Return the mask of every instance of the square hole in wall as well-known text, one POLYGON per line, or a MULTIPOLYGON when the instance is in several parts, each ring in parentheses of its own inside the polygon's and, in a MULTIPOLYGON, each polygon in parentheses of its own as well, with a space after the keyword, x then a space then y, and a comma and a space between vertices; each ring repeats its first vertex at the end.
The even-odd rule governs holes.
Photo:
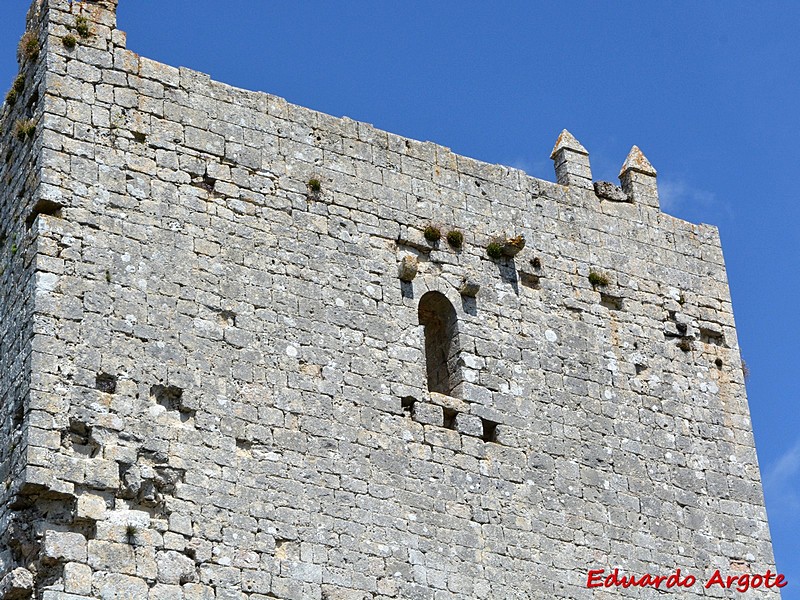
POLYGON ((455 430, 456 428, 456 418, 458 414, 456 410, 448 408, 443 408, 443 427, 448 429, 455 430))
POLYGON ((484 442, 497 442, 497 429, 498 423, 487 419, 481 418, 482 424, 483 429, 482 438, 484 442))
POLYGON ((601 292, 600 304, 610 310, 616 310, 614 311, 622 310, 623 306, 623 298, 607 294, 601 292))
POLYGON ((115 376, 105 373, 99 373, 96 377, 96 381, 95 386, 97 390, 106 393, 115 393, 117 385, 117 379, 115 376))
POLYGON ((414 406, 417 401, 417 399, 411 396, 406 396, 401 398, 401 405, 403 412, 411 416, 413 413, 414 406))

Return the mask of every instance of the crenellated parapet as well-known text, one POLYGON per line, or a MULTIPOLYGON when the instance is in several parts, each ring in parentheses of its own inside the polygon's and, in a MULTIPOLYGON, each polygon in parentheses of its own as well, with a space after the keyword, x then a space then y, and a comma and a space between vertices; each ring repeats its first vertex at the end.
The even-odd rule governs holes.
POLYGON ((659 202, 656 178, 658 172, 635 144, 631 149, 620 172, 619 177, 623 189, 632 202, 658 208, 659 202))
POLYGON ((659 208, 658 194, 656 180, 657 173, 655 169, 639 148, 635 144, 626 158, 619 175, 621 186, 617 186, 610 182, 602 181, 592 182, 589 152, 570 132, 564 129, 558 138, 551 154, 555 164, 557 183, 561 185, 594 190, 599 199, 615 202, 626 202, 659 208))
POLYGON ((592 176, 588 152, 578 140, 565 128, 558 137, 550 158, 554 160, 557 180, 558 184, 570 186, 575 186, 588 189, 592 187, 592 176))

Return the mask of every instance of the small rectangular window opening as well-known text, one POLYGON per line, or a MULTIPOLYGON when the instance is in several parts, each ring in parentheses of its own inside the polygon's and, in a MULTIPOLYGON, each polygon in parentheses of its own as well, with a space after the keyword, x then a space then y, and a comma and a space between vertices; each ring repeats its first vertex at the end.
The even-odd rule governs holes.
POLYGON ((26 225, 29 230, 38 215, 42 214, 58 218, 62 218, 62 210, 63 206, 60 204, 46 199, 42 199, 37 202, 26 220, 26 225))
POLYGON ((700 331, 700 340, 702 343, 715 345, 718 346, 724 346, 724 335, 720 332, 714 331, 709 329, 701 328, 700 331))
POLYGON ((623 304, 623 299, 620 297, 614 296, 607 294, 601 292, 601 305, 611 310, 616 310, 614 311, 622 310, 623 304))
POLYGON ((483 431, 482 438, 484 442, 497 442, 497 429, 498 423, 487 419, 482 418, 481 421, 482 421, 483 431))
POLYGON ((406 396, 401 398, 401 405, 403 412, 409 415, 413 415, 414 406, 417 401, 417 399, 411 396, 406 396))
POLYGON ((522 271, 520 271, 519 274, 522 285, 529 288, 534 289, 540 289, 540 277, 534 274, 522 271))

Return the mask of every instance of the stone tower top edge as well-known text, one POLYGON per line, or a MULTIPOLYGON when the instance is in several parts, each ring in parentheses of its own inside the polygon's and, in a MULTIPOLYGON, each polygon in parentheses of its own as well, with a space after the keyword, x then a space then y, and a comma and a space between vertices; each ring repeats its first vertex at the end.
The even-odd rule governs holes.
MULTIPOLYGON (((593 190, 600 201, 615 201, 646 206, 660 211, 657 184, 657 171, 638 147, 634 145, 622 164, 619 175, 620 185, 616 186, 608 182, 595 181, 592 176, 589 151, 569 130, 563 129, 558 135, 550 157, 554 162, 556 179, 555 183, 563 186, 593 190)), ((111 52, 126 48, 125 34, 117 29, 117 11, 119 0, 33 0, 28 15, 29 29, 33 21, 52 10, 75 17, 82 16, 98 27, 98 33, 108 32, 106 49, 111 52)), ((181 67, 180 72, 195 81, 206 80, 208 85, 219 85, 229 89, 240 89, 226 83, 216 81, 204 73, 181 67)), ((549 184, 553 182, 509 166, 493 165, 509 170, 520 171, 523 178, 549 184)), ((265 94, 289 105, 287 101, 272 94, 242 89, 246 93, 265 94)), ((156 66, 169 66, 139 56, 131 52, 139 60, 145 60, 156 66)), ((450 148, 434 142, 428 142, 444 152, 450 152, 450 148)), ((478 159, 457 155, 464 159, 473 160, 485 166, 492 164, 478 159)), ((695 224, 665 213, 666 217, 691 225, 695 224)), ((368 122, 355 121, 359 126, 372 127, 368 122)), ((400 138, 415 141, 400 134, 400 138)), ((704 224, 699 224, 700 227, 714 227, 704 224)), ((302 107, 312 112, 323 113, 302 107)), ((347 120, 347 117, 333 117, 347 120)), ((389 133, 375 128, 382 133, 389 133)))

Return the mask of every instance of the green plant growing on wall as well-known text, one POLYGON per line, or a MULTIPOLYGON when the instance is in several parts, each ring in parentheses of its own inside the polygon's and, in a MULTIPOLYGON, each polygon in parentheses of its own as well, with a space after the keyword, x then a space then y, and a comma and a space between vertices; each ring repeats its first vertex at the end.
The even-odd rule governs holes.
POLYGON ((597 271, 591 270, 588 276, 588 280, 593 287, 603 286, 607 286, 610 282, 608 276, 604 274, 597 271))
POLYGON ((503 244, 497 241, 493 241, 487 245, 486 252, 489 257, 496 260, 503 256, 503 244))
POLYGON ((312 178, 308 180, 307 185, 308 189, 313 193, 320 193, 322 186, 321 181, 317 178, 312 178))
POLYGON ((27 31, 20 40, 18 50, 19 56, 23 59, 37 60, 40 49, 39 40, 35 32, 31 31, 27 31))
POLYGON ((25 85, 25 79, 24 75, 20 74, 16 78, 11 88, 8 92, 5 99, 7 104, 9 104, 9 106, 13 106, 24 91, 25 85))
POLYGON ((25 88, 25 75, 19 74, 15 79, 11 89, 15 90, 18 94, 22 94, 25 88))
POLYGON ((31 119, 18 119, 15 123, 13 133, 16 138, 22 141, 33 136, 35 129, 35 122, 31 119))
POLYGON ((439 228, 429 223, 423 230, 423 234, 426 240, 431 243, 434 243, 441 239, 441 232, 439 228))
POLYGON ((129 544, 133 544, 138 533, 138 527, 132 524, 128 524, 126 527, 125 533, 129 544))
POLYGON ((75 18, 75 29, 79 36, 84 39, 90 37, 92 34, 88 19, 84 16, 80 15, 75 18))
POLYGON ((13 87, 7 92, 5 99, 5 103, 10 106, 14 106, 16 104, 19 94, 13 87))
POLYGON ((62 42, 65 48, 71 50, 75 48, 77 43, 77 39, 72 34, 68 34, 62 38, 62 42))
POLYGON ((447 233, 446 237, 447 241, 452 247, 457 248, 461 248, 463 245, 464 237, 462 232, 458 230, 452 230, 447 233))

